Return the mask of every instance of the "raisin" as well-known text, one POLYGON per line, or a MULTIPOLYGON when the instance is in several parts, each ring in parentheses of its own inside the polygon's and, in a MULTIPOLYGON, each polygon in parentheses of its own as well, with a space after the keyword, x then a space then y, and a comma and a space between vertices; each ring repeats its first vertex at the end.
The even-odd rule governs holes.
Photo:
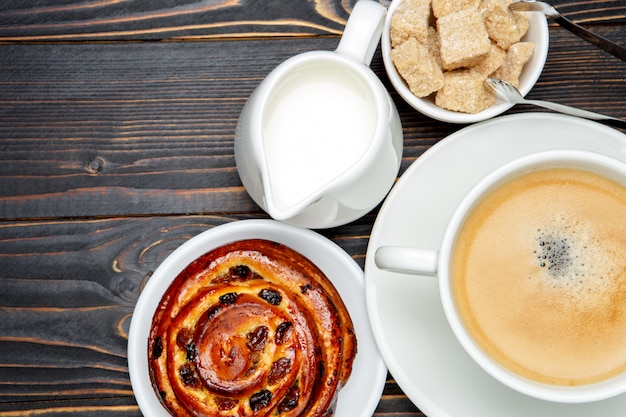
POLYGON ((268 384, 273 385, 280 381, 289 371, 291 367, 291 359, 283 357, 274 362, 271 366, 268 376, 268 384))
POLYGON ((223 295, 219 297, 220 303, 225 306, 230 305, 236 302, 238 295, 236 292, 232 292, 223 295))
POLYGON ((213 306, 207 311, 207 315, 209 319, 211 319, 218 313, 222 310, 222 306, 218 304, 213 306))
POLYGON ((313 288, 311 284, 305 284, 307 285, 300 286, 300 289, 302 294, 306 294, 307 291, 313 288))
POLYGON ((198 350, 194 342, 189 342, 186 346, 186 359, 191 362, 194 362, 197 358, 198 354, 198 350))
POLYGON ((271 289, 263 289, 258 294, 261 298, 267 302, 272 305, 279 305, 282 300, 282 297, 279 292, 276 291, 271 289))
POLYGON ((262 390, 252 395, 250 399, 250 406, 253 412, 257 412, 262 409, 270 405, 272 398, 272 393, 267 390, 262 390))
POLYGON ((216 397, 215 400, 220 411, 224 411, 233 409, 238 403, 238 400, 236 399, 221 397, 216 397))
POLYGON ((161 355, 163 351, 163 347, 162 340, 161 336, 159 336, 154 339, 152 350, 152 358, 154 359, 158 359, 161 355))
POLYGON ((195 372, 194 368, 189 364, 184 364, 180 369, 179 373, 183 383, 189 387, 198 387, 198 379, 195 372))
POLYGON ((240 265, 236 266, 229 269, 229 272, 231 279, 243 280, 247 280, 251 275, 251 271, 249 267, 244 265, 240 265))
POLYGON ((297 407, 298 404, 300 391, 298 386, 294 384, 290 387, 281 401, 278 405, 278 411, 282 413, 282 412, 286 412, 292 410, 297 407))
POLYGON ((294 325, 290 322, 283 322, 278 326, 276 331, 275 340, 276 344, 280 345, 284 343, 286 339, 290 337, 292 332, 293 326, 294 325))
POLYGON ((267 341, 268 335, 268 328, 265 326, 259 326, 251 332, 247 334, 247 346, 253 351, 260 351, 264 348, 267 341))
POLYGON ((261 359, 261 352, 257 351, 253 351, 249 353, 248 359, 249 367, 245 373, 245 377, 249 377, 254 374, 257 369, 261 359))
POLYGON ((184 327, 177 333, 176 337, 176 341, 177 345, 181 349, 186 349, 187 345, 192 341, 193 336, 191 330, 185 327, 184 327))

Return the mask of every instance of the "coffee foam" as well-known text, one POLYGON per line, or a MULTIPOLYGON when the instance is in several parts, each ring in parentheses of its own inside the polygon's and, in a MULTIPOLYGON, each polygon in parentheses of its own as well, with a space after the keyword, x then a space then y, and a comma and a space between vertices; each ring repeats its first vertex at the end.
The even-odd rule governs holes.
POLYGON ((626 223, 626 189, 596 175, 573 170, 560 169, 537 172, 514 180, 485 199, 468 219, 458 240, 453 267, 455 298, 462 317, 472 335, 483 348, 508 368, 537 381, 561 385, 578 385, 601 380, 626 369, 626 223), (478 253, 488 253, 485 258, 478 253))
POLYGON ((604 295, 609 291, 614 291, 615 282, 611 278, 614 274, 616 266, 624 262, 623 256, 605 245, 601 237, 596 237, 588 224, 574 223, 564 216, 553 221, 543 228, 536 231, 536 249, 532 250, 541 269, 538 277, 542 279, 544 284, 561 291, 570 298, 573 303, 587 306, 601 303, 604 295))

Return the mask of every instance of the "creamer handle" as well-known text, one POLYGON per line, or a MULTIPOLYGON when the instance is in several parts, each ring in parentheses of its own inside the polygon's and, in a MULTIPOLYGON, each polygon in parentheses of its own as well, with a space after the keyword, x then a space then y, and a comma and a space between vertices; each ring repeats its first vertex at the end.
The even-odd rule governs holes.
POLYGON ((382 5, 372 0, 359 0, 355 5, 346 25, 338 46, 335 52, 345 56, 349 57, 369 66, 380 39, 387 9, 382 5))
POLYGON ((438 252, 433 250, 428 250, 397 246, 380 246, 375 253, 375 263, 379 269, 402 273, 412 274, 435 275, 437 271, 438 252))

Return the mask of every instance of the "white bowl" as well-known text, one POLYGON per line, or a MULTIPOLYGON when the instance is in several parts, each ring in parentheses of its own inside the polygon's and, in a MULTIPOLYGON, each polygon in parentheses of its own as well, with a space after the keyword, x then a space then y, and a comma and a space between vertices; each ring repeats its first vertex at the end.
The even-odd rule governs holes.
POLYGON ((358 351, 354 361, 352 373, 346 384, 339 392, 335 417, 371 417, 378 403, 386 381, 387 369, 377 348, 370 326, 365 303, 363 271, 348 254, 333 242, 311 230, 288 225, 274 220, 244 220, 217 226, 194 237, 172 252, 154 272, 140 296, 135 308, 130 326, 128 348, 128 363, 131 382, 135 397, 143 415, 154 417, 172 417, 161 403, 151 384, 148 366, 148 338, 154 313, 163 295, 175 277, 192 261, 209 251, 228 243, 242 239, 261 238, 281 243, 301 253, 318 266, 333 283, 347 307, 353 322, 357 339, 358 351))
MULTIPOLYGON (((393 63, 390 56, 391 48, 390 35, 391 19, 394 12, 403 0, 393 0, 389 7, 382 34, 381 45, 383 60, 389 78, 396 91, 409 105, 423 114, 437 120, 452 123, 472 123, 485 120, 499 115, 512 107, 514 105, 497 100, 495 104, 480 112, 472 114, 450 111, 437 106, 432 97, 420 98, 413 94, 393 63)), ((532 57, 524 66, 519 82, 519 90, 525 96, 532 88, 541 74, 548 54, 549 38, 547 19, 542 13, 534 12, 527 12, 529 23, 529 29, 521 41, 533 42, 535 45, 532 57)))

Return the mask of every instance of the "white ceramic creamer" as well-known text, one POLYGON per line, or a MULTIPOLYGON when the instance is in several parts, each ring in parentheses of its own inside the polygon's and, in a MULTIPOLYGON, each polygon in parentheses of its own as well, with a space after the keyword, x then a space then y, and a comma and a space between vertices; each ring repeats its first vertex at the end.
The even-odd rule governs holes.
POLYGON ((290 58, 272 71, 258 86, 248 100, 240 116, 235 137, 235 153, 237 168, 243 184, 253 200, 275 219, 310 228, 327 228, 344 224, 363 216, 383 199, 395 181, 400 165, 402 150, 402 128, 398 113, 386 89, 369 67, 379 40, 386 8, 371 0, 361 0, 355 6, 336 51, 307 52, 290 58))

